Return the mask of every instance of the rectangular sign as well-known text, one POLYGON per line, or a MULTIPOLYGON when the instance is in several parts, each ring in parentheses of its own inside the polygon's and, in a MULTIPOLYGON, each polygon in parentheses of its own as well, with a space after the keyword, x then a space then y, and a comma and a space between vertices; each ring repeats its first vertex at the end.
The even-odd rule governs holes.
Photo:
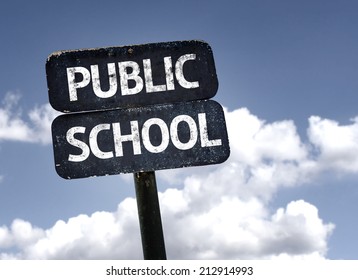
POLYGON ((76 112, 124 108, 157 104, 209 99, 217 93, 218 85, 213 55, 211 48, 205 41, 179 41, 177 42, 155 43, 150 44, 127 46, 55 52, 48 57, 46 64, 47 83, 50 103, 54 109, 63 112, 76 112))
POLYGON ((221 163, 229 157, 230 151, 223 109, 217 102, 210 100, 203 100, 172 104, 164 104, 141 107, 75 114, 67 114, 57 117, 52 123, 52 132, 56 172, 62 177, 68 179, 146 171, 221 163))

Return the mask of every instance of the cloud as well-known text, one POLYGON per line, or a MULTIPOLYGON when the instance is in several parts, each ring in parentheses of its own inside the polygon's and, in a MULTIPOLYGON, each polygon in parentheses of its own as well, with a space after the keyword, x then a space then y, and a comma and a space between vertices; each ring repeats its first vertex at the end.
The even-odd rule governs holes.
MULTIPOLYGON (((354 167, 358 157, 347 155, 343 143, 348 144, 351 149, 356 149, 358 145, 355 135, 356 124, 341 126, 336 122, 315 117, 310 118, 308 132, 310 143, 303 143, 298 135, 294 122, 286 120, 267 123, 243 108, 230 112, 226 111, 226 117, 231 149, 231 155, 228 161, 220 165, 164 171, 157 172, 159 182, 168 183, 171 187, 159 193, 168 259, 281 259, 292 258, 319 259, 325 257, 328 249, 329 236, 333 233, 334 225, 321 219, 317 207, 303 200, 292 201, 282 208, 272 209, 271 200, 282 188, 297 187, 308 182, 327 169, 350 172, 357 172, 356 168, 344 168, 345 164, 354 167), (330 139, 325 138, 329 134, 335 134, 339 130, 339 144, 336 151, 330 139), (333 156, 335 164, 331 162, 333 156)), ((40 229, 25 221, 15 220, 10 227, 4 226, 0 227, 0 258, 41 259, 142 259, 142 254, 135 198, 128 198, 119 203, 117 210, 113 212, 97 212, 90 215, 80 215, 65 221, 57 221, 50 229, 40 229), (21 234, 17 228, 24 228, 27 234, 21 234)), ((35 125, 43 114, 47 115, 46 109, 39 107, 31 120, 35 125)), ((38 132, 43 130, 37 126, 38 132)))
POLYGON ((335 121, 327 119, 323 119, 317 116, 311 116, 309 120, 308 136, 311 143, 318 153, 317 160, 322 169, 336 169, 348 172, 358 172, 358 117, 352 119, 352 124, 346 125, 339 125, 339 123, 335 121))
MULTIPOLYGON (((193 211, 188 208, 183 211, 182 205, 177 208, 167 203, 173 201, 167 197, 161 200, 166 240, 167 251, 169 259, 269 259, 285 254, 292 257, 305 256, 318 256, 323 257, 327 249, 326 239, 333 229, 333 225, 322 222, 315 207, 303 201, 292 202, 284 209, 278 209, 274 214, 270 216, 262 203, 255 199, 244 202, 236 198, 226 198, 209 210, 193 211)), ((0 230, 0 243, 4 249, 13 246, 21 249, 18 254, 3 252, 0 256, 4 259, 9 258, 32 259, 138 259, 142 257, 135 199, 129 198, 119 204, 117 212, 96 212, 90 216, 82 215, 69 219, 67 222, 59 221, 50 229, 44 230, 32 226, 27 222, 20 220, 15 220, 10 229, 4 226, 0 230)), ((170 196, 176 200, 177 196, 173 194, 173 190, 168 190, 162 196, 170 196)))
POLYGON ((21 113, 15 108, 17 104, 19 99, 19 95, 10 92, 6 94, 6 95, 2 103, 3 107, 0 107, 0 140, 15 141, 22 141, 31 142, 31 137, 32 131, 28 126, 21 118, 21 113))
POLYGON ((2 102, 0 108, 0 141, 17 141, 35 143, 49 144, 51 141, 51 136, 50 131, 52 120, 59 114, 51 108, 49 104, 38 106, 28 112, 27 118, 24 118, 19 102, 21 98, 21 94, 14 92, 7 92, 2 102))
POLYGON ((52 121, 60 114, 54 110, 49 104, 45 104, 36 107, 30 111, 28 115, 30 120, 32 132, 33 140, 35 142, 44 144, 48 144, 52 143, 51 131, 51 127, 52 121))
POLYGON ((274 252, 278 255, 284 253, 293 255, 297 255, 317 252, 326 253, 327 247, 327 238, 334 228, 334 225, 330 224, 324 224, 318 215, 318 209, 314 206, 302 200, 290 202, 285 209, 281 208, 276 211, 271 220, 273 222, 274 226, 270 228, 272 232, 265 232, 262 239, 263 243, 262 247, 270 253, 274 252))
POLYGON ((21 220, 15 220, 9 229, 7 226, 0 227, 0 249, 18 248, 21 250, 17 253, 7 252, 0 253, 0 258, 7 259, 12 259, 16 258, 25 259, 114 259, 118 258, 135 259, 141 258, 141 244, 136 213, 136 201, 132 198, 127 198, 119 204, 117 211, 113 213, 107 212, 95 212, 91 216, 81 215, 71 218, 66 222, 61 220, 57 221, 52 228, 45 230, 33 227, 28 222, 21 220))
POLYGON ((306 158, 307 154, 306 148, 301 142, 300 138, 297 133, 294 123, 290 120, 279 121, 268 124, 264 121, 253 115, 245 108, 226 113, 226 117, 229 127, 230 141, 235 143, 232 148, 235 155, 235 159, 252 166, 263 161, 265 159, 273 161, 300 161, 306 158))
MULTIPOLYGON (((48 144, 51 143, 51 125, 52 121, 58 114, 55 110, 54 111, 48 103, 40 106, 37 106, 28 112, 27 116, 24 118, 21 106, 19 104, 21 96, 18 92, 7 92, 0 104, 0 142, 8 141, 48 144)), ((0 183, 2 183, 4 176, 0 175, 0 183)))

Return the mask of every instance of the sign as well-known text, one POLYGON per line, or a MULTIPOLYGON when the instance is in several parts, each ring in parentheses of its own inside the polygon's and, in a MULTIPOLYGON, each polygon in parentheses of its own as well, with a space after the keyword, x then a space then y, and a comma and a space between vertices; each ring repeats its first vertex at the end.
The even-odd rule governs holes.
POLYGON ((209 45, 202 41, 177 41, 179 42, 156 43, 140 45, 55 52, 48 57, 46 65, 49 99, 53 108, 62 112, 75 112, 112 109, 147 105, 180 102, 213 98, 217 91, 218 84, 212 51, 209 45))
POLYGON ((203 100, 171 104, 164 104, 141 107, 74 114, 61 115, 54 120, 52 126, 52 132, 56 170, 60 176, 67 179, 135 172, 204 165, 224 162, 229 156, 230 151, 223 110, 219 103, 209 100, 203 100))

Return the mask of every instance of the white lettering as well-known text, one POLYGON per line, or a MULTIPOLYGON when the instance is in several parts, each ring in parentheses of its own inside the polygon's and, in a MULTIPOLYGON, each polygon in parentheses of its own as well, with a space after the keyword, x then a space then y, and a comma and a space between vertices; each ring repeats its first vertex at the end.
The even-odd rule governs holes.
POLYGON ((222 142, 221 139, 209 140, 208 133, 208 131, 206 119, 206 114, 204 113, 199 113, 198 115, 199 123, 200 137, 201 143, 201 147, 222 146, 222 142))
POLYGON ((158 85, 154 86, 153 83, 152 71, 151 67, 151 63, 150 59, 144 59, 143 61, 144 73, 146 90, 148 93, 153 92, 157 92, 166 91, 166 85, 158 85))
POLYGON ((78 127, 73 127, 68 130, 66 134, 66 139, 69 144, 76 147, 81 149, 82 153, 79 155, 75 155, 69 154, 68 161, 75 162, 80 162, 86 160, 90 154, 90 150, 86 143, 74 138, 75 133, 85 133, 86 128, 84 127, 76 126, 78 127))
POLYGON ((108 67, 109 85, 109 90, 107 91, 102 91, 101 87, 100 82, 99 72, 98 65, 91 65, 92 84, 95 95, 101 98, 109 98, 116 94, 117 90, 117 81, 116 74, 115 63, 108 63, 108 67))
POLYGON ((170 127, 170 132, 172 141, 175 147, 181 150, 186 150, 190 149, 196 144, 198 135, 197 127, 195 122, 194 119, 187 115, 179 115, 173 119, 171 124, 170 127), (178 135, 178 126, 180 122, 185 122, 187 123, 189 127, 190 135, 188 142, 186 143, 181 142, 178 135))
POLYGON ((149 119, 143 124, 142 133, 143 144, 148 151, 154 153, 158 153, 163 151, 168 147, 169 141, 169 133, 167 125, 165 123, 162 119, 156 118, 153 118, 149 119), (153 125, 158 125, 161 131, 162 138, 162 142, 158 146, 154 146, 151 142, 150 140, 149 133, 150 127, 153 125))
POLYGON ((182 56, 181 56, 176 63, 175 68, 175 74, 179 84, 184 88, 190 89, 193 88, 198 88, 199 86, 199 82, 195 81, 196 82, 190 82, 185 79, 183 71, 183 67, 185 62, 189 60, 195 60, 196 58, 196 54, 186 54, 182 56))
POLYGON ((197 143, 199 137, 202 148, 222 145, 222 139, 209 139, 208 128, 207 124, 206 113, 198 113, 198 125, 195 121, 194 118, 188 115, 179 115, 172 119, 171 123, 167 125, 164 120, 157 118, 151 118, 145 121, 140 132, 138 121, 136 120, 130 121, 131 133, 126 135, 122 135, 121 126, 120 122, 98 124, 92 128, 89 134, 89 145, 75 138, 75 134, 80 133, 84 134, 87 128, 80 126, 72 127, 67 131, 66 138, 68 143, 73 146, 79 148, 82 152, 76 155, 69 154, 68 161, 75 162, 81 162, 87 159, 91 152, 99 159, 107 159, 115 157, 124 157, 123 142, 132 141, 133 155, 137 155, 142 154, 141 145, 141 136, 144 148, 151 153, 159 153, 165 151, 168 147, 171 141, 174 146, 180 150, 188 150, 193 148, 197 143), (106 130, 110 130, 113 129, 114 151, 101 151, 99 144, 99 133, 106 130), (150 134, 152 127, 157 126, 160 131, 150 134), (157 141, 152 140, 155 136, 157 141))
POLYGON ((140 70, 139 66, 136 62, 132 61, 126 61, 124 62, 119 62, 118 64, 119 68, 120 78, 121 91, 122 95, 131 95, 139 93, 143 88, 143 81, 141 77, 139 76, 140 70), (128 80, 133 80, 136 84, 134 88, 129 88, 128 81, 128 80), (129 73, 127 72, 127 68, 131 68, 133 72, 129 73))
POLYGON ((82 67, 72 67, 65 69, 67 70, 67 74, 69 93, 70 101, 76 101, 78 100, 77 93, 77 89, 79 88, 83 88, 89 84, 90 82, 90 77, 91 79, 90 73, 86 68, 82 67), (75 81, 75 73, 81 73, 83 77, 82 81, 78 82, 75 81))
POLYGON ((146 93, 170 91, 175 90, 175 86, 174 77, 175 76, 180 86, 187 89, 199 88, 199 81, 189 81, 185 78, 184 71, 184 64, 190 60, 196 60, 196 54, 186 54, 179 57, 175 64, 175 75, 174 75, 173 62, 171 56, 163 57, 164 64, 165 84, 158 85, 154 85, 153 78, 153 71, 152 64, 150 59, 143 59, 143 73, 144 79, 139 75, 141 72, 140 65, 134 61, 128 61, 118 62, 118 74, 116 68, 116 63, 112 62, 107 64, 108 78, 109 84, 108 90, 102 90, 101 81, 99 70, 100 66, 98 64, 90 65, 90 70, 84 67, 72 67, 66 68, 70 102, 71 101, 78 101, 78 89, 83 88, 89 85, 92 79, 92 86, 94 94, 98 97, 103 98, 109 98, 118 93, 119 83, 120 87, 120 94, 124 96, 127 95, 134 95, 143 91, 144 85, 146 93), (78 81, 75 81, 79 79, 79 75, 82 75, 82 79, 78 81))
POLYGON ((100 131, 105 130, 109 130, 110 128, 110 124, 99 124, 92 129, 89 136, 89 142, 91 149, 92 152, 97 158, 104 159, 112 158, 113 156, 113 152, 104 152, 99 149, 98 144, 98 135, 100 131))
POLYGON ((172 60, 170 56, 168 57, 164 57, 164 64, 165 68, 166 80, 167 90, 175 90, 174 81, 173 71, 172 60))
POLYGON ((120 123, 112 123, 113 129, 115 151, 115 153, 116 157, 120 157, 123 156, 123 147, 122 142, 128 141, 132 141, 133 147, 133 151, 134 155, 141 154, 140 138, 138 125, 138 121, 132 121, 130 122, 131 128, 131 134, 127 135, 122 135, 120 125, 120 123))

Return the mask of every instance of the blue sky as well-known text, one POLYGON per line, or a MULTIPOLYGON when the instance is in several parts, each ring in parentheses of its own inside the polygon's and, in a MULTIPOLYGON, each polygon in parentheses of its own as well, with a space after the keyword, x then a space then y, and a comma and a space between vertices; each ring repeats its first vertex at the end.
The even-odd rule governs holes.
POLYGON ((312 258, 357 259, 358 245, 356 240, 358 225, 356 219, 358 191, 358 78, 358 38, 356 30, 358 23, 358 4, 354 1, 133 1, 35 1, 1 1, 0 8, 0 58, 0 258, 142 258, 135 206, 133 180, 131 175, 72 180, 63 180, 55 172, 49 126, 56 113, 48 104, 45 64, 47 58, 53 51, 197 39, 208 42, 213 50, 220 89, 214 98, 225 107, 232 154, 228 161, 220 165, 157 172, 167 250, 169 258, 312 258), (89 245, 93 250, 85 251, 89 245))

